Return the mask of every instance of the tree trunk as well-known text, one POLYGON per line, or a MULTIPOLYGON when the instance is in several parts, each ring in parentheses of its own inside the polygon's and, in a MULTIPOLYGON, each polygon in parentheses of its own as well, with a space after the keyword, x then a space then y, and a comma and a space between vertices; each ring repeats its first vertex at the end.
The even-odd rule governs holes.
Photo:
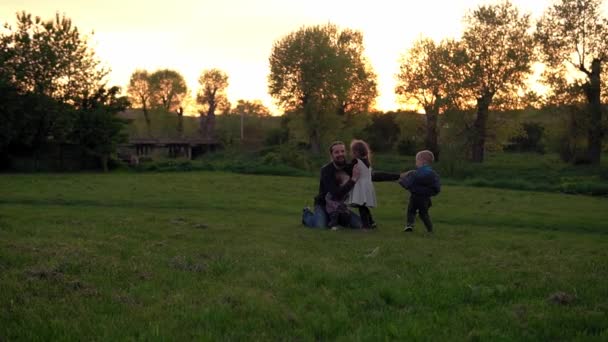
POLYGON ((143 112, 146 124, 147 132, 148 136, 151 136, 151 122, 147 108, 147 107, 144 101, 143 106, 143 112))
POLYGON ((101 161, 103 169, 103 172, 106 173, 108 172, 108 155, 106 154, 102 154, 101 157, 101 161))
POLYGON ((485 92, 482 96, 477 99, 477 115, 476 119, 474 123, 474 132, 472 150, 472 161, 480 163, 484 161, 485 142, 486 132, 486 127, 488 114, 490 105, 494 94, 490 92, 485 92))
POLYGON ((344 102, 343 102, 338 106, 337 115, 343 117, 344 117, 346 113, 346 108, 347 104, 344 102))
POLYGON ((206 139, 206 120, 205 116, 201 111, 199 114, 199 128, 200 134, 202 139, 206 139))
POLYGON ((216 106, 215 100, 211 100, 209 103, 209 108, 207 112, 206 123, 206 135, 208 140, 213 141, 215 138, 214 134, 215 120, 215 111, 217 104, 216 106))
POLYGON ((208 140, 213 141, 215 138, 214 130, 215 126, 215 114, 210 113, 207 115, 206 122, 206 135, 208 140))
POLYGON ((320 155, 321 148, 320 147, 321 142, 320 141, 320 133, 317 128, 315 129, 310 137, 311 152, 316 156, 320 155))
POLYGON ((438 137, 437 130, 437 118, 438 114, 436 109, 430 107, 425 109, 426 115, 426 122, 427 126, 426 129, 425 148, 434 153, 435 161, 439 161, 438 137))
POLYGON ((601 63, 599 59, 593 59, 591 71, 589 78, 589 82, 584 85, 584 89, 588 102, 588 106, 590 118, 588 130, 588 148, 587 152, 589 160, 592 164, 599 165, 602 147, 602 108, 600 96, 601 94, 601 63))
POLYGON ((180 139, 183 137, 183 108, 181 107, 179 107, 177 111, 178 119, 177 132, 180 139))
POLYGON ((240 123, 240 136, 242 142, 244 139, 244 112, 241 112, 240 123))

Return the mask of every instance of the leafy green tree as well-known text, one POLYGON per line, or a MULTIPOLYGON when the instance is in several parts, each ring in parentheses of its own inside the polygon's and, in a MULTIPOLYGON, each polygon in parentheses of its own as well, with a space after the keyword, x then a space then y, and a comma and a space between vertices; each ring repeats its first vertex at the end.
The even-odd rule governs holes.
POLYGON ((309 144, 313 153, 319 154, 322 141, 336 136, 344 121, 344 114, 366 111, 371 105, 377 94, 375 76, 363 54, 363 38, 360 32, 348 29, 341 29, 332 24, 304 27, 291 33, 274 43, 270 58, 269 93, 287 113, 293 113, 301 119, 300 123, 290 121, 294 129, 303 129, 302 134, 309 144))
POLYGON ((236 105, 231 111, 233 114, 256 117, 267 117, 271 115, 270 110, 259 100, 247 100, 239 99, 236 105))
POLYGON ((462 38, 467 57, 461 68, 463 72, 463 87, 470 93, 470 99, 476 103, 476 117, 473 125, 472 158, 473 162, 483 162, 489 110, 496 93, 514 94, 524 86, 525 81, 531 70, 531 66, 534 56, 534 43, 532 35, 528 32, 530 27, 529 13, 521 15, 518 9, 508 0, 497 4, 480 6, 475 10, 466 15, 465 20, 467 25, 462 38))
POLYGON ((602 147, 602 82, 602 66, 608 59, 608 20, 601 12, 602 0, 558 0, 547 10, 537 24, 536 38, 541 48, 542 61, 546 64, 548 68, 545 74, 545 82, 552 86, 554 99, 572 104, 578 102, 577 95, 583 94, 588 108, 588 141, 587 152, 589 160, 595 164, 599 164, 602 147), (567 78, 574 75, 577 79, 574 84, 568 82, 567 78))
POLYGON ((20 122, 24 114, 21 109, 23 105, 22 101, 22 97, 19 93, 17 88, 10 83, 7 78, 0 74, 0 155, 5 159, 8 153, 8 147, 14 142, 20 131, 20 122))
POLYGON ((349 62, 345 65, 346 87, 343 97, 338 99, 339 103, 338 114, 343 115, 368 114, 378 95, 377 84, 377 77, 364 54, 363 36, 361 32, 349 29, 345 29, 340 32, 340 36, 337 41, 338 52, 349 62))
POLYGON ((395 122, 399 128, 399 139, 396 144, 397 150, 401 155, 414 155, 424 145, 425 129, 425 121, 422 116, 415 112, 400 111, 395 114, 395 122))
POLYGON ((45 21, 24 12, 17 14, 17 24, 14 30, 8 23, 0 35, 0 154, 25 153, 37 157, 43 145, 51 143, 77 143, 89 152, 99 156, 106 171, 108 157, 115 149, 117 144, 127 137, 122 133, 124 121, 114 115, 128 106, 128 100, 118 96, 119 88, 106 89, 104 81, 107 72, 96 58, 93 50, 88 47, 86 37, 82 37, 70 19, 57 15, 53 20, 45 21))
POLYGON ((213 141, 215 137, 215 120, 216 110, 227 112, 231 108, 226 94, 226 90, 229 84, 227 74, 219 69, 215 69, 204 70, 198 80, 200 86, 196 100, 200 107, 199 111, 201 123, 201 132, 203 136, 213 141))
POLYGON ((3 72, 12 75, 12 80, 21 92, 28 92, 44 95, 65 103, 74 104, 84 97, 88 96, 96 90, 102 83, 109 70, 102 68, 93 50, 88 46, 86 37, 81 36, 77 27, 72 25, 70 18, 56 14, 54 19, 46 21, 25 12, 17 13, 17 23, 14 30, 9 24, 5 24, 5 32, 0 36, 1 66, 3 72))
POLYGON ((154 107, 159 108, 167 112, 172 112, 177 110, 181 106, 182 102, 187 95, 188 89, 184 77, 179 72, 168 69, 162 69, 154 72, 149 76, 150 88, 152 93, 151 102, 154 107))
POLYGON ((150 75, 146 70, 135 70, 131 76, 127 90, 130 102, 133 106, 137 106, 138 108, 142 108, 148 133, 149 135, 151 132, 151 122, 148 110, 151 106, 152 94, 150 75))
POLYGON ((238 100, 236 107, 232 109, 232 113, 240 116, 241 123, 240 126, 240 137, 242 141, 244 138, 244 121, 245 117, 266 117, 270 116, 270 112, 268 108, 264 106, 260 100, 249 101, 247 100, 238 100))
POLYGON ((118 117, 117 113, 124 110, 128 107, 129 103, 127 98, 118 96, 121 90, 117 87, 112 87, 108 89, 102 87, 90 97, 83 99, 80 104, 71 138, 89 153, 99 158, 103 168, 104 172, 108 172, 108 161, 111 155, 116 149, 118 144, 125 142, 128 138, 123 128, 127 121, 118 117))
POLYGON ((7 23, 0 35, 0 77, 6 89, 1 96, 6 105, 0 131, 13 133, 4 135, 6 139, 4 143, 5 147, 11 145, 15 148, 36 150, 48 141, 63 142, 69 134, 72 127, 73 110, 83 98, 89 96, 103 84, 108 71, 102 67, 94 52, 87 44, 87 38, 82 36, 70 19, 58 14, 51 20, 46 21, 25 12, 17 13, 17 19, 15 27, 7 23))
POLYGON ((460 53, 455 42, 447 40, 438 44, 428 38, 418 39, 402 58, 400 64, 400 71, 397 75, 397 85, 395 91, 402 103, 415 103, 424 109, 426 116, 426 130, 425 147, 433 152, 438 160, 439 155, 437 122, 439 114, 456 101, 457 93, 453 90, 462 85, 462 76, 455 71, 460 67, 457 63, 456 57, 460 53))
POLYGON ((374 151, 379 152, 386 152, 392 150, 396 143, 400 135, 400 129, 396 122, 397 113, 393 112, 382 113, 381 112, 371 114, 371 124, 364 129, 364 138, 370 145, 374 147, 374 151))

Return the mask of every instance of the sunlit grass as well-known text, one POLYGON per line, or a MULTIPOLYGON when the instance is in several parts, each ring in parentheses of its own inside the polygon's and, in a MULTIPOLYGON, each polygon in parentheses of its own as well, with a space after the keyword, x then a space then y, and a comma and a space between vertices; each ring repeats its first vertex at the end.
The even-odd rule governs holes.
POLYGON ((89 340, 143 339, 183 340, 188 339, 254 339, 433 340, 502 339, 507 340, 606 339, 608 335, 608 287, 604 286, 608 275, 608 201, 604 198, 446 185, 430 210, 436 227, 436 235, 428 237, 420 226, 410 235, 401 232, 407 195, 396 183, 377 183, 379 207, 373 211, 380 228, 374 232, 313 230, 300 226, 300 208, 311 201, 319 184, 316 178, 263 176, 203 172, 184 173, 23 175, 2 175, 0 187, 0 340, 60 339, 89 340))

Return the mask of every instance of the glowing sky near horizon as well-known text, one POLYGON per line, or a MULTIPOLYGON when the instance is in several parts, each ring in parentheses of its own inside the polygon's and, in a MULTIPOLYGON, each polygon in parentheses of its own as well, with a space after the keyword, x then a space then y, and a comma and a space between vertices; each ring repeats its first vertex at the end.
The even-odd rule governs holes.
MULTIPOLYGON (((260 99, 275 112, 279 112, 267 92, 268 58, 275 41, 305 25, 325 24, 329 22, 363 32, 366 54, 378 76, 380 95, 376 102, 379 110, 393 110, 399 108, 394 93, 395 81, 394 76, 398 71, 398 59, 417 37, 426 36, 438 40, 447 37, 459 37, 463 26, 462 19, 467 11, 493 1, 465 0, 442 1, 438 0, 412 1, 308 0, 304 1, 274 0, 247 1, 243 0, 175 0, 171 1, 115 0, 0 0, 0 20, 14 25, 16 12, 23 10, 44 19, 51 19, 56 12, 67 15, 82 33, 94 32, 89 41, 101 61, 112 70, 109 78, 110 84, 125 87, 134 69, 142 68, 151 71, 161 68, 171 68, 183 74, 193 94, 198 88, 197 80, 203 69, 220 68, 229 75, 228 96, 233 104, 239 99, 253 100, 260 99)), ((511 1, 522 10, 537 18, 552 2, 548 0, 511 1)), ((604 8, 608 13, 608 3, 604 2, 604 8)))

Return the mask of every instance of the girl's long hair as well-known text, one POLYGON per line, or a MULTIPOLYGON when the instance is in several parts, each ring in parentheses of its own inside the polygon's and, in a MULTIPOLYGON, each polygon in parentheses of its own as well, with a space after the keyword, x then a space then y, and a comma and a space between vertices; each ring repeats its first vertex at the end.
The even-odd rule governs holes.
POLYGON ((362 140, 356 139, 351 141, 350 148, 350 149, 357 155, 353 157, 362 158, 366 158, 370 164, 371 166, 372 158, 372 154, 368 144, 364 141, 362 140))

